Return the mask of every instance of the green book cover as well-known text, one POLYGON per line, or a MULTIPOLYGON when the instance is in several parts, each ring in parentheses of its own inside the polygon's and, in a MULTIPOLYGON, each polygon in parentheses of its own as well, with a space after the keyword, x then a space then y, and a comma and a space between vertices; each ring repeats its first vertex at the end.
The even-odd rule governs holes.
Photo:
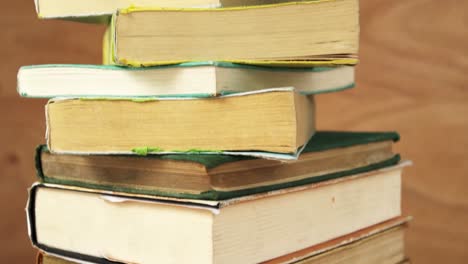
MULTIPOLYGON (((71 185, 88 188, 102 189, 111 191, 149 195, 165 196, 181 198, 213 200, 221 200, 259 193, 308 184, 329 180, 369 171, 397 164, 400 160, 400 156, 396 153, 392 158, 349 170, 336 172, 289 182, 239 190, 225 192, 212 190, 198 194, 180 193, 173 193, 163 192, 156 189, 152 190, 133 189, 116 186, 108 185, 91 184, 80 181, 63 180, 49 177, 45 175, 42 168, 41 153, 49 151, 45 145, 37 147, 36 162, 37 175, 42 182, 54 184, 71 185)), ((399 141, 399 135, 395 132, 350 132, 328 131, 318 131, 312 138, 305 147, 302 155, 306 153, 317 152, 354 146, 386 141, 399 141)), ((197 163, 208 169, 212 169, 225 164, 245 160, 254 160, 259 158, 244 156, 222 155, 212 155, 192 153, 182 153, 178 154, 158 155, 149 155, 144 158, 147 158, 197 163)))

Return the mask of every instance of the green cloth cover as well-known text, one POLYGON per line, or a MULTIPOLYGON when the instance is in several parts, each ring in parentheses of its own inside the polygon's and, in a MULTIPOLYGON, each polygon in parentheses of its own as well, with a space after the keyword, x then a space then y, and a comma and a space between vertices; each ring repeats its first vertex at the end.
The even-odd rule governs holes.
MULTIPOLYGON (((193 199, 218 200, 228 199, 252 194, 266 192, 291 187, 314 183, 322 181, 334 179, 354 174, 367 172, 373 170, 394 165, 400 161, 400 156, 396 155, 391 159, 378 163, 349 170, 309 178, 296 181, 229 192, 210 191, 199 194, 175 193, 167 193, 156 190, 148 190, 125 188, 114 186, 96 185, 78 181, 61 180, 48 177, 42 173, 41 152, 49 151, 45 145, 38 146, 35 160, 37 175, 42 182, 56 184, 71 185, 88 188, 110 190, 120 192, 173 197, 193 199)), ((314 152, 384 141, 399 141, 399 135, 395 132, 349 132, 327 131, 319 131, 313 136, 304 149, 303 153, 314 152)), ((170 154, 168 155, 150 155, 141 158, 147 158, 164 159, 195 162, 203 165, 210 169, 226 163, 244 160, 258 159, 253 157, 222 155, 192 154, 170 154)))

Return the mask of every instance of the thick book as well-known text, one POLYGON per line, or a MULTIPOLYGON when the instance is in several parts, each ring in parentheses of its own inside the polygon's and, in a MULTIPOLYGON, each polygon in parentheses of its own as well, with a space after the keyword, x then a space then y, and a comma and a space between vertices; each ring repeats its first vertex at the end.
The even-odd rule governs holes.
POLYGON ((127 155, 67 155, 50 153, 46 146, 38 146, 36 156, 37 174, 41 182, 100 189, 109 191, 193 199, 220 200, 251 194, 266 192, 283 188, 303 185, 352 175, 394 165, 399 162, 400 157, 392 151, 393 142, 400 138, 396 132, 356 132, 318 131, 308 143, 297 161, 286 162, 250 157, 223 155, 193 154, 151 155, 138 157, 127 155))
POLYGON ((271 5, 236 8, 204 9, 180 9, 133 7, 120 10, 113 16, 108 37, 108 47, 112 53, 110 57, 115 64, 135 66, 136 67, 196 61, 224 61, 254 64, 315 65, 315 61, 327 61, 338 64, 355 64, 358 47, 359 25, 357 0, 319 0, 311 1, 286 3, 271 5))
MULTIPOLYGON (((318 244, 305 249, 264 262, 261 264, 285 264, 289 263, 302 264, 316 264, 320 263, 339 264, 362 264, 367 263, 372 264, 376 263, 383 264, 400 264, 407 259, 404 250, 404 234, 406 227, 406 223, 411 219, 408 217, 398 217, 354 232, 341 237, 318 244)), ((61 264, 84 263, 77 259, 68 258, 60 255, 54 255, 48 252, 38 251, 37 264, 61 264)))
POLYGON ((242 6, 261 5, 288 2, 293 2, 290 0, 70 0, 66 1, 58 0, 35 0, 36 10, 39 17, 44 19, 61 18, 87 22, 106 22, 112 14, 119 9, 126 8, 130 6, 151 6, 179 8, 202 7, 210 8, 242 6))
POLYGON ((295 159, 315 132, 315 106, 313 96, 301 95, 292 89, 284 88, 234 94, 212 98, 147 98, 141 99, 109 98, 51 99, 46 107, 47 131, 47 141, 49 149, 56 153, 83 154, 136 154, 145 155, 149 153, 165 154, 172 153, 198 153, 221 154, 255 155, 281 159, 295 159))
POLYGON ((350 66, 298 68, 270 67, 207 61, 145 68, 133 68, 108 65, 38 65, 21 67, 18 73, 18 91, 21 96, 46 98, 61 97, 116 97, 193 96, 204 97, 282 87, 293 87, 302 94, 315 94, 345 90, 354 86, 354 67, 350 66))
POLYGON ((188 200, 165 197, 138 197, 112 194, 91 189, 51 185, 35 185, 31 190, 28 211, 29 230, 33 244, 41 250, 69 257, 103 263, 121 262, 129 263, 257 263, 273 259, 353 232, 383 222, 401 215, 401 173, 405 163, 397 166, 371 172, 305 186, 284 189, 267 193, 220 201, 188 200))

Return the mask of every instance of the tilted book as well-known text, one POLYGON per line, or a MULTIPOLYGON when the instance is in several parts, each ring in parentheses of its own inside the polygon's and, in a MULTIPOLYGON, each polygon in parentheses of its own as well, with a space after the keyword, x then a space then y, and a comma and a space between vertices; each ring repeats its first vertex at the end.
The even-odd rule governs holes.
POLYGON ((139 68, 123 67, 108 65, 38 65, 21 67, 18 73, 18 93, 24 97, 39 97, 43 98, 64 97, 140 97, 171 96, 204 97, 282 87, 294 87, 296 91, 306 95, 339 91, 354 87, 354 67, 348 66, 301 68, 270 67, 207 61, 203 62, 186 63, 164 66, 139 68))
POLYGON ((401 172, 406 163, 397 166, 329 181, 228 200, 216 201, 178 199, 167 197, 139 197, 68 186, 46 185, 37 185, 32 188, 28 207, 29 227, 32 242, 40 249, 69 257, 104 263, 108 260, 129 263, 257 263, 273 259, 356 231, 391 219, 401 215, 401 172))
POLYGON ((67 155, 50 153, 46 146, 38 146, 36 156, 36 166, 39 179, 46 183, 76 186, 128 193, 211 200, 220 200, 319 182, 338 178, 394 165, 399 162, 400 157, 392 151, 393 142, 399 139, 398 133, 390 132, 354 132, 318 131, 305 147, 298 160, 286 162, 258 158, 226 155, 191 154, 153 155, 135 157, 130 155, 67 155))
POLYGON ((53 99, 46 105, 47 133, 47 144, 51 152, 74 154, 134 154, 145 155, 149 153, 158 154, 181 153, 237 154, 282 159, 296 159, 315 131, 315 106, 313 97, 302 95, 289 88, 240 93, 212 98, 188 98, 184 97, 170 98, 116 98, 112 99, 104 98, 53 99))
POLYGON ((319 0, 237 8, 203 9, 182 9, 135 7, 120 10, 113 16, 108 37, 108 47, 112 53, 110 57, 115 64, 135 66, 136 67, 196 61, 224 61, 253 64, 300 66, 320 66, 318 62, 332 64, 357 64, 355 56, 358 50, 359 25, 357 0, 319 0))

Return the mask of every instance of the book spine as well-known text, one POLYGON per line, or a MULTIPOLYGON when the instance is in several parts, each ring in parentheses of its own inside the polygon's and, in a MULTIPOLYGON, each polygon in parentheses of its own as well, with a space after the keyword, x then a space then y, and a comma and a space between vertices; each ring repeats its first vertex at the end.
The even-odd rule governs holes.
POLYGON ((38 179, 42 182, 44 182, 45 181, 44 174, 42 166, 42 158, 41 160, 42 153, 46 151, 47 149, 48 148, 44 145, 40 145, 36 147, 35 154, 35 163, 36 175, 38 179))
POLYGON ((112 35, 111 31, 112 29, 110 23, 107 27, 103 37, 102 51, 103 61, 103 65, 113 65, 112 59, 111 44, 110 46, 111 40, 111 35, 112 35))

